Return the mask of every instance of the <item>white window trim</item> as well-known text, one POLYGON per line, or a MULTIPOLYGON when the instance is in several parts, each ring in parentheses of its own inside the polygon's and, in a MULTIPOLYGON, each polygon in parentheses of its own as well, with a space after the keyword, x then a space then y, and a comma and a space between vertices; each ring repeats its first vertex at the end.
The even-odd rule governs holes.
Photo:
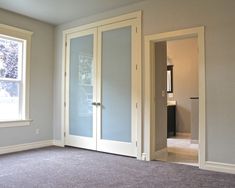
POLYGON ((3 121, 0 122, 0 128, 13 127, 25 126, 29 126, 33 120, 29 119, 27 120, 17 120, 3 121))
POLYGON ((23 93, 24 93, 24 101, 23 99, 24 104, 22 104, 23 115, 22 119, 12 120, 7 120, 0 121, 0 128, 5 127, 9 127, 26 126, 31 125, 29 124, 33 121, 29 118, 29 94, 30 74, 30 61, 31 41, 31 37, 33 33, 33 32, 22 29, 15 27, 9 26, 4 24, 0 24, 0 34, 21 39, 26 41, 26 55, 25 59, 26 63, 25 62, 26 69, 25 67, 24 81, 25 85, 23 93))

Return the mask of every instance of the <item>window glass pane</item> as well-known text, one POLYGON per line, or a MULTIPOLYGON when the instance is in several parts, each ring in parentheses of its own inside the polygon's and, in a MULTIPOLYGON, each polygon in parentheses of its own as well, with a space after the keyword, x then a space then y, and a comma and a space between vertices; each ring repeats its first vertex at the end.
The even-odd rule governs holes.
POLYGON ((0 35, 0 78, 20 79, 20 70, 22 62, 22 56, 23 42, 18 41, 18 40, 6 38, 0 35))
POLYGON ((0 120, 11 120, 18 119, 20 118, 19 105, 19 83, 15 82, 4 81, 0 81, 0 120))

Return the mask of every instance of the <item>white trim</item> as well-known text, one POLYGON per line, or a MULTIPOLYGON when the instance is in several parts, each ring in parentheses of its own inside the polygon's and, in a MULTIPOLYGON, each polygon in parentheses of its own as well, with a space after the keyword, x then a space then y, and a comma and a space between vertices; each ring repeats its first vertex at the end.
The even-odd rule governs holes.
POLYGON ((135 50, 137 54, 135 54, 136 59, 135 60, 136 63, 138 67, 136 75, 136 101, 138 105, 137 112, 137 138, 136 136, 137 142, 137 159, 140 160, 142 159, 142 151, 143 153, 142 145, 143 141, 141 140, 143 139, 142 134, 142 92, 142 39, 141 41, 142 34, 142 30, 141 26, 142 20, 141 21, 142 13, 143 12, 139 11, 135 13, 137 17, 136 22, 136 26, 137 30, 135 44, 136 49, 135 50))
POLYGON ((22 98, 21 103, 21 115, 22 119, 30 119, 29 116, 30 116, 29 112, 29 108, 30 88, 30 67, 31 47, 31 38, 33 34, 33 32, 22 29, 15 27, 3 24, 0 24, 0 34, 3 35, 7 36, 8 38, 21 39, 22 39, 24 49, 23 50, 23 55, 24 59, 22 63, 23 70, 21 71, 23 72, 22 77, 23 87, 21 91, 22 98))
POLYGON ((141 155, 141 159, 138 160, 142 160, 146 161, 146 158, 147 154, 146 153, 142 153, 141 155))
POLYGON ((14 120, 10 121, 12 120, 8 121, 0 121, 0 128, 7 127, 12 127, 25 126, 29 126, 33 120, 29 120, 31 119, 27 120, 14 120))
POLYGON ((65 147, 64 142, 63 144, 62 140, 53 140, 53 145, 56 146, 61 147, 65 147))
POLYGON ((153 54, 151 52, 152 48, 150 47, 156 42, 177 39, 192 37, 197 37, 198 43, 198 47, 199 77, 199 138, 200 142, 199 147, 199 162, 200 168, 203 168, 205 164, 205 160, 206 150, 205 145, 206 135, 206 131, 205 124, 206 126, 205 105, 206 105, 205 98, 205 57, 204 34, 204 27, 196 27, 194 28, 186 29, 175 31, 156 34, 150 35, 145 36, 145 63, 144 76, 145 74, 144 83, 145 83, 144 94, 145 101, 144 102, 144 126, 146 129, 146 146, 147 160, 150 160, 154 158, 154 150, 153 152, 154 144, 153 133, 155 132, 154 127, 154 117, 152 113, 153 106, 154 102, 153 103, 152 84, 152 63, 151 59, 153 54))
POLYGON ((106 19, 99 21, 84 25, 68 29, 64 30, 63 33, 65 35, 71 33, 78 32, 80 31, 89 29, 110 24, 119 22, 127 20, 136 19, 136 18, 141 20, 141 17, 142 13, 140 10, 138 11, 127 14, 122 15, 111 18, 106 19))
POLYGON ((50 146, 54 145, 53 144, 53 140, 44 140, 46 141, 41 141, 29 143, 22 144, 16 145, 7 146, 3 147, 0 147, 0 154, 4 154, 16 152, 28 150, 39 148, 50 146))
POLYGON ((205 164, 202 169, 214 171, 219 172, 221 172, 235 174, 235 164, 222 163, 209 161, 206 161, 205 164))
MULTIPOLYGON (((33 32, 26 30, 11 26, 4 24, 0 24, 0 32, 3 30, 1 29, 6 30, 11 30, 12 31, 13 30, 18 33, 25 34, 26 36, 30 35, 30 37, 33 33, 33 32)), ((9 35, 8 33, 7 35, 9 35)))

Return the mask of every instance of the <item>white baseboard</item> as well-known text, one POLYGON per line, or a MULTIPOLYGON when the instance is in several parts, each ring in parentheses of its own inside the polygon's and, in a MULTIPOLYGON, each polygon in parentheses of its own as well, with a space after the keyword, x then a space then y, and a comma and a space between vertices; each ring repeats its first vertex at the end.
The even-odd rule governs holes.
POLYGON ((141 161, 142 160, 146 161, 147 159, 147 154, 146 153, 142 153, 141 157, 141 161))
POLYGON ((221 172, 235 174, 235 164, 220 163, 218 162, 206 161, 204 167, 203 165, 202 169, 214 171, 219 172, 221 172))
POLYGON ((191 133, 177 132, 176 131, 176 136, 189 137, 191 137, 191 133))
POLYGON ((33 149, 45 147, 54 145, 53 144, 53 140, 44 140, 46 141, 42 141, 36 142, 28 143, 16 145, 7 146, 3 147, 0 147, 0 154, 5 154, 15 152, 23 151, 33 149))
POLYGON ((166 158, 167 160, 168 154, 167 148, 164 148, 158 151, 155 151, 155 159, 158 160, 164 160, 165 162, 166 158))
POLYGON ((60 140, 54 140, 53 143, 54 146, 62 147, 66 146, 63 144, 65 143, 60 140))

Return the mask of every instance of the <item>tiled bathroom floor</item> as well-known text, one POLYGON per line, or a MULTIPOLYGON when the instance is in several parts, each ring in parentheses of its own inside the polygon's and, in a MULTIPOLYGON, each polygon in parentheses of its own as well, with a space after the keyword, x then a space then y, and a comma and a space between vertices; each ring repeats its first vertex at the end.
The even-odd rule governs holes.
POLYGON ((168 154, 161 158, 157 158, 157 160, 161 160, 169 162, 177 163, 195 166, 198 166, 198 144, 191 144, 191 141, 189 137, 181 136, 176 136, 178 137, 168 138, 167 141, 167 150, 168 154))

